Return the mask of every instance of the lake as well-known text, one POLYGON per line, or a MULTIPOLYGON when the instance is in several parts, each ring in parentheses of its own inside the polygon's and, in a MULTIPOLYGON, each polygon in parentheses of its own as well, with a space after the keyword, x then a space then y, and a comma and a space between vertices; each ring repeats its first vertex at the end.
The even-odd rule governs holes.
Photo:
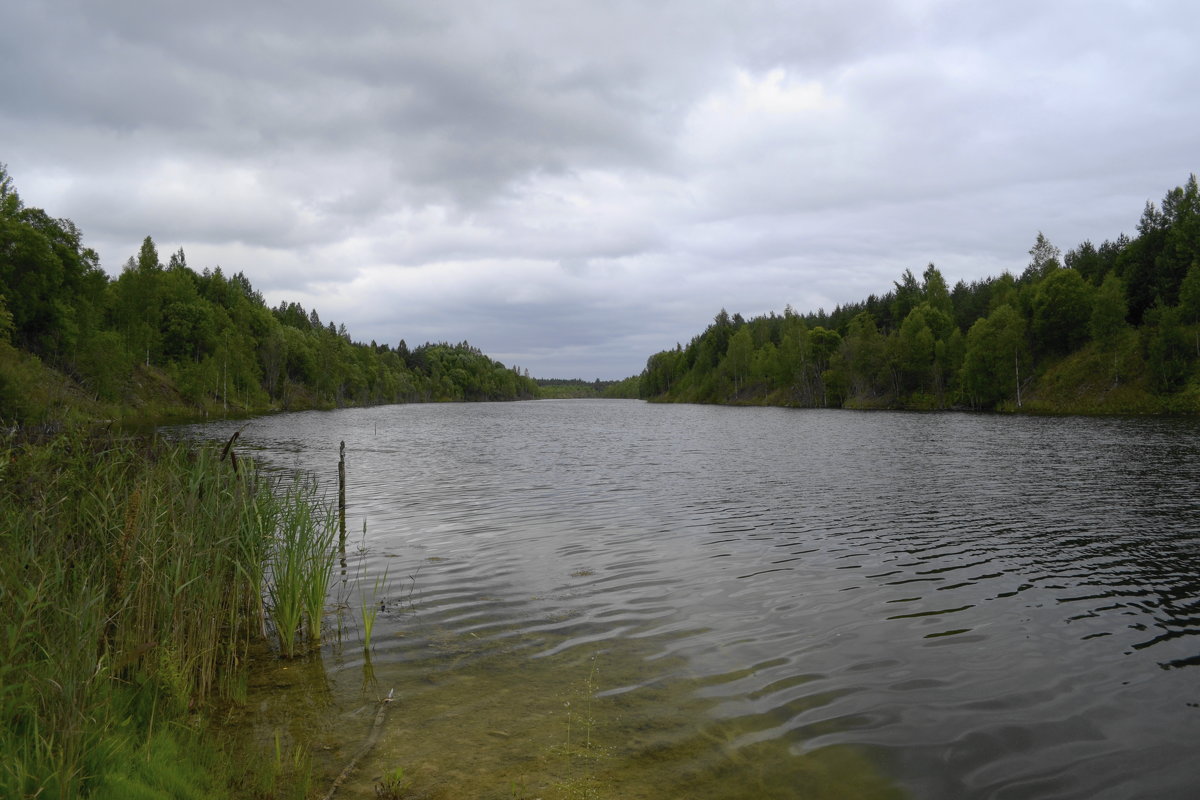
MULTIPOLYGON (((495 404, 413 405, 278 415, 250 420, 238 445, 274 469, 312 471, 333 486, 340 440, 346 442, 348 525, 345 564, 334 577, 324 648, 304 660, 265 663, 252 677, 246 707, 230 712, 229 727, 261 743, 276 739, 310 755, 320 783, 337 773, 371 729, 379 696, 396 690, 377 744, 346 786, 344 796, 374 796, 375 780, 401 766, 411 797, 765 798, 769 797, 1060 798, 1192 798, 1200 792, 1200 422, 1188 419, 1092 419, 656 405, 632 401, 574 400, 495 404), (380 612, 367 649, 359 606, 380 612)), ((187 435, 223 439, 245 422, 217 422, 182 429, 187 435)))

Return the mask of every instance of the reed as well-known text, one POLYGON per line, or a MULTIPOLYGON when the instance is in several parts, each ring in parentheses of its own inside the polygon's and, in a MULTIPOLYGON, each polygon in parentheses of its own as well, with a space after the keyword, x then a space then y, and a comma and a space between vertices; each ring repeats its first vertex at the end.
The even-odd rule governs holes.
POLYGON ((293 657, 299 652, 302 634, 310 647, 319 643, 325 602, 336 556, 334 545, 336 518, 329 506, 318 500, 316 481, 297 476, 284 492, 277 527, 278 533, 270 554, 268 592, 271 602, 269 613, 279 640, 281 652, 285 657, 293 657))
POLYGON ((381 608, 381 602, 380 597, 386 587, 387 583, 389 568, 385 568, 384 573, 376 578, 369 599, 364 593, 360 598, 360 611, 363 627, 364 648, 370 648, 374 625, 381 608))
POLYGON ((334 544, 337 531, 336 518, 328 506, 318 506, 314 501, 297 503, 304 508, 310 528, 305 540, 307 555, 302 590, 308 639, 313 644, 319 643, 326 600, 337 553, 334 544), (322 514, 314 518, 312 511, 319 508, 322 514))
MULTIPOLYGON (((129 775, 119 764, 133 741, 160 749, 188 714, 213 697, 230 697, 240 685, 251 642, 263 635, 265 573, 293 521, 311 518, 313 531, 322 531, 323 512, 309 491, 269 485, 246 459, 236 475, 211 449, 74 432, 46 441, 0 439, 0 617, 0 797, 84 797, 105 793, 106 781, 152 780, 129 775)), ((321 533, 309 539, 308 573, 324 592, 333 560, 315 557, 321 533)), ((319 632, 320 610, 310 600, 297 603, 319 632)))

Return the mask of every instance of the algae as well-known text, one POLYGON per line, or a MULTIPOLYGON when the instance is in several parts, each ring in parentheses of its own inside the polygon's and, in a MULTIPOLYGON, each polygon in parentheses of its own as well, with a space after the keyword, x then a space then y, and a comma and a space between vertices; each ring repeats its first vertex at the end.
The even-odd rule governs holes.
MULTIPOLYGON (((669 636, 616 638, 564 647, 566 634, 509 630, 482 636, 436 628, 405 634, 402 646, 386 648, 386 658, 350 654, 334 646, 300 660, 266 662, 254 671, 245 705, 229 711, 217 735, 241 738, 245 752, 271 754, 272 748, 311 754, 312 782, 323 794, 369 734, 379 700, 394 688, 395 700, 379 740, 337 792, 336 797, 474 798, 621 799, 686 797, 701 800, 752 798, 900 798, 906 795, 883 775, 869 750, 841 745, 804 749, 815 730, 791 730, 771 713, 722 718, 715 712, 720 700, 705 696, 705 689, 740 676, 694 676, 685 658, 668 653, 669 636)), ((811 706, 825 702, 816 695, 802 701, 811 706)))

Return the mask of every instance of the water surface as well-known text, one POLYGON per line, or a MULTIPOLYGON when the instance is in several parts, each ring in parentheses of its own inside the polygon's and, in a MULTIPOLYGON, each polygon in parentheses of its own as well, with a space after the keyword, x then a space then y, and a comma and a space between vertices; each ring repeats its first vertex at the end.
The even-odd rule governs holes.
MULTIPOLYGON (((265 736, 279 730, 312 748, 322 778, 335 773, 370 727, 376 697, 394 687, 398 697, 377 747, 347 790, 367 797, 382 771, 403 764, 417 797, 678 797, 1191 798, 1200 793, 1200 498, 1200 426, 1193 420, 1035 418, 653 405, 630 401, 544 401, 510 404, 420 405, 279 415, 251 421, 240 441, 275 467, 311 470, 333 480, 340 440, 347 445, 349 543, 346 573, 333 588, 327 645, 315 658, 258 673, 242 722, 265 736), (357 605, 382 603, 371 650, 364 655, 357 605), (376 598, 371 587, 387 570, 387 588, 376 598)), ((219 439, 243 423, 213 423, 189 432, 219 439)))

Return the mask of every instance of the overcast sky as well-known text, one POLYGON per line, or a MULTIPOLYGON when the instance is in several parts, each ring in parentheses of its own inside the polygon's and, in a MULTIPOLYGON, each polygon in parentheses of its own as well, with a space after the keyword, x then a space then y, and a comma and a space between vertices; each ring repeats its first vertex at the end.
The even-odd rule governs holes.
POLYGON ((1195 0, 1091 0, 733 1, 508 0, 227 2, 7 0, 0 9, 0 155, 25 203, 73 220, 113 275, 150 234, 164 257, 182 246, 191 267, 243 271, 272 305, 294 300, 347 327, 359 341, 469 341, 490 355, 541 377, 621 378, 641 371, 649 354, 690 340, 723 308, 750 317, 791 306, 802 313, 887 292, 904 269, 936 264, 950 284, 1023 269, 1038 230, 1063 250, 1133 232, 1143 207, 1200 170, 1200 6, 1195 0))

